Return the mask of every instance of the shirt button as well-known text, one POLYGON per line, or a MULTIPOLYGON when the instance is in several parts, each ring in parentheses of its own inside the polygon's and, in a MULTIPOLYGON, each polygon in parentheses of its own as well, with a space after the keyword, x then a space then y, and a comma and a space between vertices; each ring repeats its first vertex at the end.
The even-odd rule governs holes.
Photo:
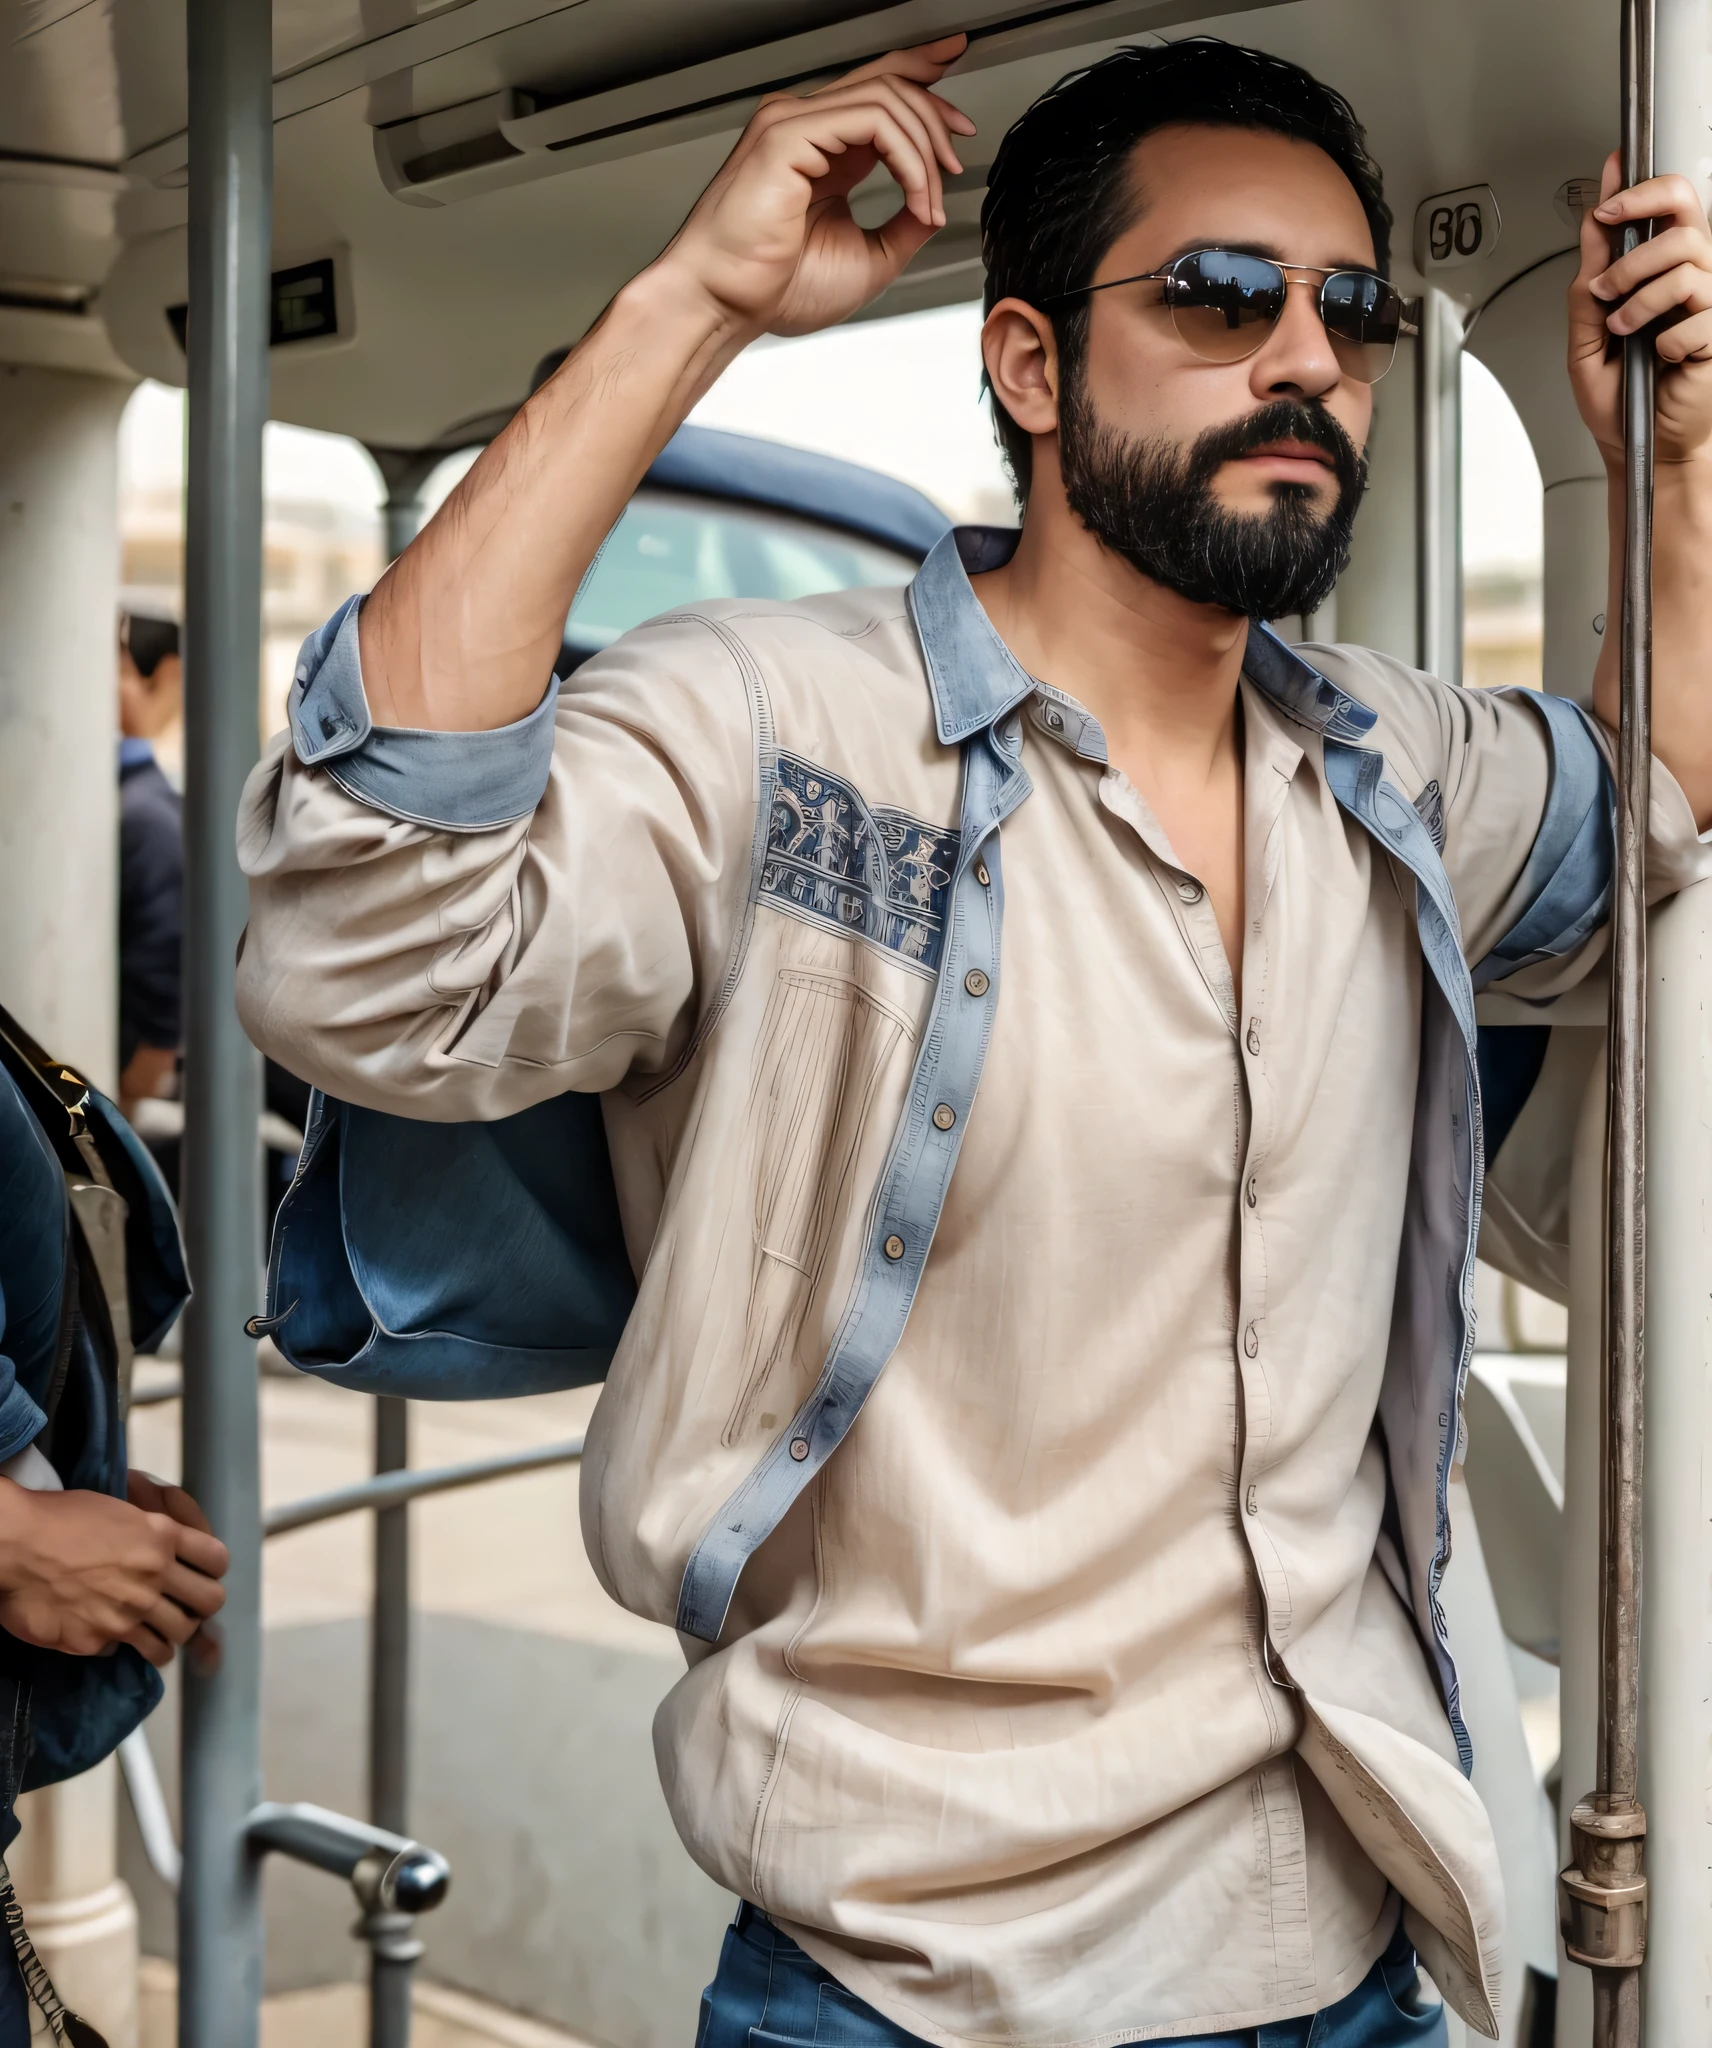
POLYGON ((1243 1338, 1243 1347, 1246 1355, 1252 1359, 1257 1355, 1259 1347, 1259 1337, 1256 1323, 1251 1321, 1246 1327, 1243 1338))
POLYGON ((885 1240, 883 1248, 886 1257, 893 1262, 903 1259, 906 1247, 900 1235, 892 1234, 885 1240))
POLYGON ((801 1462, 807 1459, 810 1451, 810 1446, 807 1439, 799 1436, 791 1440, 789 1447, 790 1457, 797 1462, 801 1462))
POLYGON ((1250 1174, 1246 1185, 1245 1196, 1247 1206, 1252 1209, 1257 1206, 1257 1176, 1250 1174))
MULTIPOLYGON (((1251 1484, 1247 1489, 1245 1503, 1247 1513, 1251 1516, 1258 1514, 1258 1503, 1257 1488, 1251 1484)), ((795 1449, 793 1445, 793 1455, 795 1449)))
POLYGON ((1252 1056, 1258 1056, 1260 1051, 1260 1033, 1257 1019, 1251 1019, 1247 1030, 1246 1039, 1247 1049, 1252 1056))
POLYGON ((932 1120, 937 1129, 948 1132, 956 1124, 956 1113, 950 1104, 942 1103, 934 1110, 932 1120))
POLYGON ((983 971, 977 968, 969 971, 965 976, 964 985, 967 992, 970 996, 978 998, 984 996, 990 986, 989 976, 983 971))
POLYGON ((987 866, 984 860, 978 860, 975 865, 974 872, 977 882, 984 888, 990 886, 991 877, 987 866))
POLYGON ((1055 733, 1061 733, 1064 729, 1065 722, 1062 713, 1055 709, 1047 709, 1045 716, 1045 721, 1049 729, 1055 733))
POLYGON ((1191 906, 1200 902, 1204 894, 1203 886, 1191 879, 1184 879, 1177 882, 1177 892, 1184 903, 1191 906))

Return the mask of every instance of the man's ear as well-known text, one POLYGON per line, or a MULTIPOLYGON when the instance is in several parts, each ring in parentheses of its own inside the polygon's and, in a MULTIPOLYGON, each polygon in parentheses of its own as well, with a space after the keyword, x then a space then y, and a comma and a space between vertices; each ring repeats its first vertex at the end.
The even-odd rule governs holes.
POLYGON ((1049 317, 1022 300, 1011 296, 995 304, 982 329, 982 349, 988 379, 994 394, 1016 425, 1032 436, 1049 435, 1057 431, 1059 376, 1056 336, 1049 317))

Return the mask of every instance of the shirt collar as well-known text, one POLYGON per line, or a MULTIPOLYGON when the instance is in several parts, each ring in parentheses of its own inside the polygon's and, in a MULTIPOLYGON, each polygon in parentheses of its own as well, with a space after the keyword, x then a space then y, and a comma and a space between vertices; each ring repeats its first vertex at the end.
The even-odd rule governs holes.
MULTIPOLYGON (((991 725, 1042 687, 1016 661, 973 592, 969 577, 1004 565, 1021 538, 1016 528, 959 527, 946 534, 929 553, 909 589, 909 603, 922 647, 939 737, 945 745, 957 744, 991 725)), ((1377 714, 1321 675, 1265 624, 1250 624, 1243 671, 1287 717, 1329 738, 1357 742, 1374 729, 1377 714)))
POLYGON ((956 744, 985 729, 1034 693, 1037 685, 1011 654, 972 589, 969 576, 1002 566, 1014 551, 1021 534, 1013 528, 954 527, 933 547, 909 589, 909 603, 922 647, 941 743, 956 744))
POLYGON ((121 772, 154 762, 154 756, 151 742, 145 738, 130 736, 121 736, 118 743, 118 765, 121 772))

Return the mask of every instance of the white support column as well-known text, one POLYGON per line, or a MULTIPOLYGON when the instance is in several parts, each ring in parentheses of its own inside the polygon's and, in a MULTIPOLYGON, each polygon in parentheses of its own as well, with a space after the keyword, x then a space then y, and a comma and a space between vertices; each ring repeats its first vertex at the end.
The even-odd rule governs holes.
POLYGON ((31 1939, 64 2002, 101 2032, 111 2048, 138 2048, 138 1918, 134 1897, 117 1874, 117 1760, 111 1757, 79 1778, 22 1796, 17 1810, 23 1831, 9 1859, 31 1939))
POLYGON ((1649 933, 1647 1293, 1643 1624, 1640 1751, 1641 1795, 1648 1817, 1647 1866, 1651 1887, 1645 1989, 1646 2039, 1659 2048, 1712 2038, 1712 1659, 1712 1213, 1712 1034, 1707 1027, 1712 988, 1712 883, 1701 883, 1653 913, 1649 933))
MULTIPOLYGON (((1418 658, 1416 503, 1416 350, 1412 345, 1400 347, 1393 368, 1375 389, 1375 414, 1368 447, 1369 486, 1355 529, 1350 564, 1335 592, 1334 631, 1338 639, 1380 650, 1412 665, 1418 658)), ((1327 637, 1326 627, 1316 623, 1313 637, 1327 637)))
POLYGON ((42 368, 0 365, 0 874, 0 999, 45 1046, 85 1067, 103 1089, 115 1086, 117 1054, 116 903, 117 770, 116 766, 117 428, 129 387, 111 379, 42 368))
MULTIPOLYGON (((1702 884, 1654 914, 1650 931, 1647 1119, 1649 1280, 1646 1305, 1645 1541, 1640 1740, 1641 1795, 1648 1814, 1647 1864, 1651 1885, 1648 1955, 1644 1976, 1646 2040, 1657 2048, 1712 2038, 1712 1810, 1708 1797, 1712 1736, 1712 1347, 1712 1046, 1707 1021, 1712 1005, 1712 885, 1702 884)), ((1712 0, 1656 0, 1656 167, 1687 175, 1706 202, 1712 182, 1712 0)))
MULTIPOLYGON (((112 1091, 117 1079, 117 724, 116 609, 118 589, 117 428, 131 386, 114 378, 33 366, 0 365, 0 874, 0 998, 41 1042, 87 1069, 99 1086, 112 1091)), ((25 1796, 18 1809, 24 1832, 10 1860, 31 1933, 64 1998, 103 2032, 112 2048, 135 2048, 137 2036, 137 1924, 134 1900, 116 1873, 116 1775, 110 1762, 79 1779, 25 1796)))
MULTIPOLYGON (((1569 1862, 1568 1819, 1580 1787, 1594 1783, 1597 1719, 1600 1448, 1600 1410, 1603 1348, 1602 1315, 1605 1238, 1603 1203, 1606 1085, 1603 1033, 1600 1054, 1592 1069, 1574 1135, 1570 1215, 1570 1303, 1565 1438, 1560 1667, 1560 1781, 1569 1796, 1560 1798, 1558 1866, 1569 1862)), ((1587 2048, 1592 2038, 1592 1982, 1588 1970, 1567 1963, 1560 1938, 1555 2048, 1587 2048)))
POLYGON ((1593 676, 1597 665, 1607 604, 1608 548, 1607 483, 1602 474, 1565 478, 1544 489, 1543 674, 1545 690, 1591 708, 1593 676))
POLYGON ((1460 684, 1462 667, 1461 471, 1461 361, 1464 319, 1461 307, 1446 293, 1429 285, 1422 299, 1421 332, 1416 346, 1417 638, 1416 665, 1447 682, 1460 684))

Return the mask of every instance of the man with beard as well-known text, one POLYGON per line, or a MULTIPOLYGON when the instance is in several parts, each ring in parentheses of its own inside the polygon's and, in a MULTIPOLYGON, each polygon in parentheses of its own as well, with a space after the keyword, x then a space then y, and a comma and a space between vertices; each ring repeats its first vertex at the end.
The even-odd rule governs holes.
MULTIPOLYGON (((239 1001, 260 1044, 340 1098, 418 1120, 492 1120, 598 1090, 639 1297, 587 1439, 584 1540, 614 1598, 679 1630, 690 1664, 654 1725, 667 1801, 691 1854, 744 1901, 703 2005, 700 2045, 1212 2041, 1345 2048, 1446 2038, 1414 1957, 1477 2029, 1494 2033, 1502 1896, 1438 1601, 1482 1182, 1472 987, 1562 988, 1598 953, 1611 868, 1608 734, 1561 700, 1461 692, 1356 648, 1293 653, 1262 622, 1319 605, 1346 559, 1373 399, 1400 333, 1380 179, 1349 106, 1298 68, 1210 40, 1119 53, 1047 94, 1008 134, 988 177, 986 372, 1025 510, 1021 534, 966 530, 940 543, 909 591, 697 606, 642 627, 558 686, 545 684, 576 584, 655 451, 749 339, 827 326, 880 291, 935 231, 970 123, 932 89, 962 49, 955 37, 764 106, 669 248, 615 302, 375 590, 307 643, 285 738, 253 778, 239 834, 254 896, 239 1001), (906 195, 884 228, 859 230, 844 201, 882 163, 906 195)), ((1701 682, 1712 505, 1712 239, 1680 180, 1617 196, 1615 168, 1584 234, 1571 366, 1583 412, 1616 471, 1621 433, 1607 337, 1671 312, 1661 336, 1653 872, 1662 891, 1704 871, 1698 823, 1712 815, 1712 723, 1701 682), (1616 224, 1651 215, 1666 231, 1614 262, 1616 224)), ((423 1222, 437 1260, 468 1259, 471 1342, 519 1345, 552 1245, 471 1213, 423 1222)), ((1615 634, 1597 691, 1611 719, 1615 634)))

